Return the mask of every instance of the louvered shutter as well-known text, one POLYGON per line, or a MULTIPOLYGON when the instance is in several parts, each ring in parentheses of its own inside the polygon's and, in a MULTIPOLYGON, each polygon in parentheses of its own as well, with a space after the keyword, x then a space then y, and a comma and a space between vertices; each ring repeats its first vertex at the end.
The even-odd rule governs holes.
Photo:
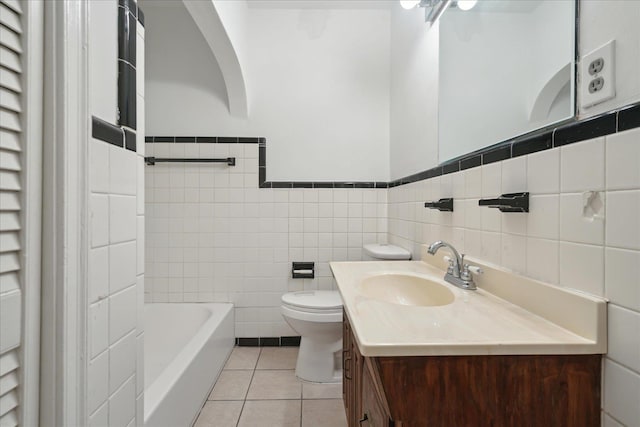
POLYGON ((21 344, 21 330, 23 298, 20 270, 21 232, 21 149, 23 145, 21 123, 22 103, 22 30, 23 26, 22 5, 23 0, 0 0, 0 426, 17 426, 19 421, 18 408, 20 403, 18 394, 20 361, 19 356, 19 348, 21 344))

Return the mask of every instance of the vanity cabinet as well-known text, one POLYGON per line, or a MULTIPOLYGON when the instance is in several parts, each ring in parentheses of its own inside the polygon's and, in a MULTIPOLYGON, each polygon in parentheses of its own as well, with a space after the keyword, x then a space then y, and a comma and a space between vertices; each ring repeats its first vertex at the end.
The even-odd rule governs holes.
POLYGON ((600 427, 601 355, 433 356, 363 357, 360 353, 348 319, 345 312, 343 332, 344 400, 349 427, 466 427, 510 427, 514 426, 547 427, 600 427))

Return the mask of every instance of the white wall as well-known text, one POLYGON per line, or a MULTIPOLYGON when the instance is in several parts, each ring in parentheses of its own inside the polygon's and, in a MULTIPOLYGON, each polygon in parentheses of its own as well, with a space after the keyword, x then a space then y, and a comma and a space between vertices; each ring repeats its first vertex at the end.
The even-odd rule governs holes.
MULTIPOLYGON (((144 354, 143 348, 144 256, 145 221, 144 212, 144 83, 144 28, 137 24, 137 104, 138 112, 137 153, 93 138, 88 143, 88 225, 89 251, 84 255, 88 261, 88 280, 86 292, 88 309, 87 354, 86 414, 88 418, 83 425, 96 426, 143 426, 144 354)), ((118 1, 89 1, 89 57, 90 113, 115 125, 117 103, 118 1)))
MULTIPOLYGON (((230 40, 236 55, 237 55, 241 70, 245 72, 250 55, 248 47, 248 34, 247 30, 248 22, 248 5, 246 0, 236 0, 232 1, 224 0, 212 0, 215 6, 215 9, 219 15, 226 32, 230 40)), ((247 94, 251 93, 248 85, 249 81, 244 79, 247 94)), ((250 101, 248 98, 247 102, 250 109, 250 101)))
POLYGON ((397 4, 391 10, 391 83, 390 126, 390 176, 392 180, 423 171, 438 164, 438 59, 439 37, 438 23, 431 29, 424 21, 424 13, 422 9, 407 11, 397 4))
POLYGON ((180 134, 199 135, 209 135, 209 127, 221 117, 228 117, 230 122, 238 123, 238 132, 242 129, 243 121, 230 118, 227 103, 227 95, 223 77, 216 61, 207 44, 187 11, 181 2, 145 3, 146 43, 146 72, 145 79, 147 100, 145 121, 148 135, 174 135, 178 130, 180 134))
POLYGON ((580 4, 580 55, 582 56, 601 46, 612 39, 616 39, 616 98, 579 112, 584 117, 598 114, 640 100, 640 2, 636 1, 606 0, 583 0, 580 4))
POLYGON ((184 8, 179 2, 170 7, 150 3, 146 9, 148 106, 146 118, 148 135, 229 135, 263 136, 267 138, 267 179, 293 181, 386 181, 389 177, 389 74, 390 36, 389 11, 384 9, 297 9, 249 8, 246 40, 247 76, 251 106, 249 120, 238 120, 229 116, 225 103, 226 95, 217 64, 184 8))

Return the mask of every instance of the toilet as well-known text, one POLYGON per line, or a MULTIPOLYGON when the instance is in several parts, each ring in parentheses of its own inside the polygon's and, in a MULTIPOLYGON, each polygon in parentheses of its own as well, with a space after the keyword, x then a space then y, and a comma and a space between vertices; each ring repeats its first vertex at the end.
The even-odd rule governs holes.
MULTIPOLYGON (((339 383, 342 379, 342 300, 338 291, 312 290, 291 292, 282 296, 281 314, 294 331, 301 336, 300 347, 296 365, 296 376, 305 381, 321 383, 339 383)), ((364 252, 368 260, 411 260, 411 253, 401 248, 391 245, 370 244, 364 246, 364 252)))

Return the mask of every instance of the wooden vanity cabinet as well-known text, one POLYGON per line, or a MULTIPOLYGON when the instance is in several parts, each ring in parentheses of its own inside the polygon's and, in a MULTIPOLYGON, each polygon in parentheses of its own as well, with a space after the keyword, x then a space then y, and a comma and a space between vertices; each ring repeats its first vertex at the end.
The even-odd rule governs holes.
POLYGON ((343 360, 344 364, 343 393, 349 427, 557 427, 600 427, 601 355, 442 356, 388 357, 361 357, 345 312, 344 317, 343 360))

